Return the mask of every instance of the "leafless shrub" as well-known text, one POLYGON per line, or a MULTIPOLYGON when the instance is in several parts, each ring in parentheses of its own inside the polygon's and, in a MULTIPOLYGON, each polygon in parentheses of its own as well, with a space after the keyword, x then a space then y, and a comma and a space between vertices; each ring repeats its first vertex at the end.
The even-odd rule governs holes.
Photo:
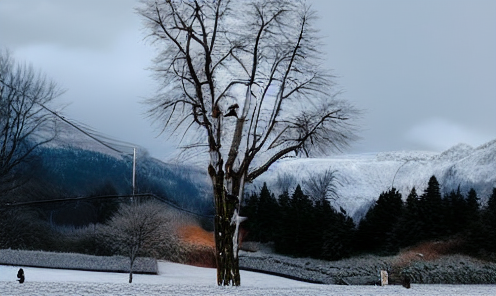
POLYGON ((338 182, 336 176, 337 170, 326 169, 323 173, 311 173, 307 179, 303 183, 304 190, 306 194, 315 200, 335 200, 338 198, 337 189, 338 182))
POLYGON ((291 192, 289 191, 296 186, 297 182, 297 181, 294 175, 287 173, 279 173, 277 176, 276 185, 278 189, 279 189, 281 193, 287 192, 291 192))
POLYGON ((0 249, 25 249, 30 250, 34 249, 43 250, 49 249, 54 238, 48 224, 39 217, 39 213, 35 209, 10 207, 0 208, 0 249))
POLYGON ((54 231, 58 234, 57 244, 55 250, 61 252, 66 252, 86 254, 102 256, 109 256, 113 255, 113 249, 102 239, 104 230, 103 224, 90 224, 84 227, 66 226, 53 226, 54 231))
POLYGON ((137 256, 146 256, 157 257, 164 256, 164 250, 170 249, 173 238, 173 234, 171 231, 171 217, 166 214, 164 205, 154 202, 147 202, 139 204, 137 203, 127 204, 123 204, 118 211, 110 220, 102 230, 102 234, 109 246, 119 254, 126 256, 130 259, 129 273, 129 282, 132 283, 133 268, 134 262, 137 256))

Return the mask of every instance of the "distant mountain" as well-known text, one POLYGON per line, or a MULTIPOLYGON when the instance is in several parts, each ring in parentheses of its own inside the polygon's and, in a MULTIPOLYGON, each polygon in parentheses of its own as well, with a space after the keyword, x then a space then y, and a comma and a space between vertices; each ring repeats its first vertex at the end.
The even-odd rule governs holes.
MULTIPOLYGON (((464 194, 472 187, 476 190, 483 204, 496 185, 496 139, 476 148, 462 143, 440 153, 417 151, 407 151, 345 155, 320 159, 310 158, 286 159, 278 161, 252 184, 247 185, 246 192, 259 191, 264 181, 276 195, 280 193, 277 179, 284 176, 291 180, 293 189, 316 173, 323 173, 326 169, 335 170, 338 182, 337 191, 339 198, 334 203, 337 209, 341 207, 357 221, 366 211, 382 192, 394 187, 399 190, 405 198, 414 186, 420 195, 426 187, 430 177, 434 174, 442 187, 443 194, 460 187, 464 194)), ((127 194, 131 193, 132 151, 131 144, 115 141, 109 143, 113 147, 122 146, 122 154, 86 136, 78 134, 66 126, 60 130, 57 140, 40 149, 46 175, 67 192, 80 196, 89 194, 111 184, 119 194, 127 194)), ((211 185, 205 169, 181 164, 167 164, 142 153, 137 157, 137 193, 154 193, 190 211, 212 214, 213 210, 211 185)), ((104 138, 107 144, 110 139, 104 138)))
POLYGON ((337 179, 340 184, 337 191, 340 198, 334 202, 334 206, 344 208, 355 220, 359 219, 373 202, 379 197, 380 193, 394 187, 400 191, 405 199, 414 186, 420 195, 426 187, 430 176, 435 175, 439 182, 443 193, 450 192, 459 186, 464 194, 471 188, 474 188, 482 202, 486 201, 496 184, 496 139, 476 148, 463 144, 457 145, 441 153, 411 151, 393 152, 373 154, 345 155, 322 159, 293 159, 281 160, 274 165, 252 185, 252 189, 259 188, 266 181, 270 190, 277 191, 277 178, 287 174, 294 180, 300 184, 313 173, 323 172, 328 169, 337 171, 337 179))
MULTIPOLYGON (((43 199, 97 196, 104 195, 130 195, 132 191, 132 170, 133 160, 131 155, 114 155, 72 147, 56 147, 52 146, 39 148, 36 153, 39 158, 40 164, 38 171, 37 181, 53 189, 49 192, 57 196, 45 196, 43 199)), ((162 200, 179 208, 202 215, 211 215, 213 211, 212 201, 209 194, 210 190, 205 186, 206 182, 197 182, 199 174, 195 168, 166 164, 145 154, 137 156, 136 167, 136 193, 151 193, 157 196, 162 200)))

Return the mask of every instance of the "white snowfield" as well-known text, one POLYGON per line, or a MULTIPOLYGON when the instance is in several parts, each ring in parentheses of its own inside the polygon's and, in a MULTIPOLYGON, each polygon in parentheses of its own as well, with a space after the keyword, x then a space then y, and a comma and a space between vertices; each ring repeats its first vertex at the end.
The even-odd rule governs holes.
POLYGON ((457 145, 441 153, 414 151, 406 151, 349 155, 344 155, 321 159, 311 158, 289 159, 281 160, 270 167, 269 171, 254 181, 252 190, 258 191, 262 184, 266 182, 270 190, 278 194, 277 176, 287 174, 293 177, 296 184, 303 185, 305 180, 309 179, 312 174, 320 174, 327 170, 335 170, 338 184, 337 191, 339 198, 335 203, 336 208, 343 207, 349 215, 358 221, 369 207, 372 201, 376 201, 380 194, 394 187, 406 198, 414 186, 420 196, 426 187, 431 176, 435 175, 441 186, 442 192, 447 192, 458 189, 459 184, 464 195, 471 187, 475 189, 481 201, 486 201, 492 192, 492 188, 496 186, 496 139, 476 148, 463 144, 457 145))
POLYGON ((202 268, 167 262, 159 262, 159 275, 134 275, 132 284, 128 284, 128 274, 122 273, 110 273, 23 267, 26 278, 25 283, 21 284, 15 281, 19 267, 9 266, 0 266, 0 295, 103 295, 268 295, 496 295, 496 285, 413 285, 409 290, 400 286, 344 286, 311 284, 253 272, 241 271, 242 287, 219 287, 215 284, 216 270, 211 268, 202 268))

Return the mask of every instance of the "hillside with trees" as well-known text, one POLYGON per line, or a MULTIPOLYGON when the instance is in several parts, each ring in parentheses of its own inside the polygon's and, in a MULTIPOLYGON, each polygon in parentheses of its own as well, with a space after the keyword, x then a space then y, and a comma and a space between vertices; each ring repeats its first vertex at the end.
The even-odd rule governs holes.
MULTIPOLYGON (((37 148, 31 155, 31 176, 21 187, 11 190, 0 197, 0 248, 50 250, 61 249, 56 233, 61 228, 85 228, 105 223, 111 220, 120 207, 132 201, 132 157, 116 157, 102 153, 70 147, 42 147, 37 148)), ((193 180, 196 173, 193 169, 166 164, 146 156, 141 156, 136 166, 136 193, 141 201, 158 201, 171 208, 192 216, 208 229, 211 229, 211 220, 213 209, 209 195, 205 192, 199 179, 193 180)), ((82 251, 91 253, 95 246, 82 251)))
POLYGON ((338 210, 332 207, 328 199, 314 199, 303 192, 299 184, 292 193, 285 192, 277 197, 264 185, 259 193, 253 193, 246 201, 242 209, 242 214, 248 217, 244 225, 246 233, 243 241, 273 242, 275 251, 282 254, 299 257, 308 257, 332 260, 337 260, 364 253, 380 255, 388 255, 397 254, 400 250, 427 242, 438 241, 452 241, 449 252, 468 254, 485 258, 494 259, 496 254, 496 226, 495 221, 496 187, 487 198, 488 202, 482 205, 476 191, 472 189, 463 194, 459 188, 443 194, 436 177, 432 176, 428 182, 428 187, 419 196, 414 186, 406 198, 394 188, 382 193, 366 213, 363 219, 354 222, 343 209, 338 210))

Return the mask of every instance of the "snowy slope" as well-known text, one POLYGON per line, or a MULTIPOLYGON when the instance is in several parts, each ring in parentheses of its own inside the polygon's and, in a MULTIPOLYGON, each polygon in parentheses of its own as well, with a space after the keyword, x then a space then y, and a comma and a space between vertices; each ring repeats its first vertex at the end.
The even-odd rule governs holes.
POLYGON ((338 189, 339 199, 335 202, 335 206, 341 206, 355 219, 360 217, 365 209, 383 192, 393 187, 397 188, 405 198, 414 186, 420 196, 426 187, 430 176, 435 175, 442 187, 442 192, 449 192, 459 186, 464 194, 472 187, 476 190, 482 202, 486 200, 496 183, 496 139, 475 149, 465 144, 459 144, 441 153, 414 151, 391 152, 374 154, 344 155, 332 158, 318 159, 289 159, 280 161, 271 167, 269 171, 253 184, 252 189, 259 188, 263 182, 267 182, 268 187, 277 194, 277 176, 283 174, 291 174, 299 185, 313 173, 323 172, 328 169, 337 170, 338 189))
POLYGON ((237 288, 231 287, 219 287, 215 285, 216 269, 195 267, 165 262, 159 262, 159 275, 136 275, 132 284, 127 283, 128 274, 94 272, 31 268, 23 268, 26 276, 26 282, 22 284, 16 283, 16 275, 19 267, 5 266, 0 266, 0 295, 55 295, 59 296, 72 295, 494 295, 496 287, 492 285, 419 285, 413 284, 411 289, 406 289, 401 286, 349 286, 321 285, 299 282, 274 276, 245 271, 241 271, 242 286, 237 288))

